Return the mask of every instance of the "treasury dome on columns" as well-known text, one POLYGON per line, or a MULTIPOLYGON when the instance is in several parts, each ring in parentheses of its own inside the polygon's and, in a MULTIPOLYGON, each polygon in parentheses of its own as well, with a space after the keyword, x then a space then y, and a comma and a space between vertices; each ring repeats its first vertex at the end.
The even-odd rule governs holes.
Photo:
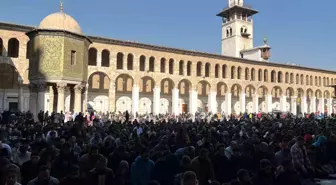
POLYGON ((70 110, 74 110, 80 112, 81 108, 81 97, 83 93, 83 90, 87 83, 88 63, 88 48, 91 43, 90 39, 83 35, 81 28, 77 21, 69 15, 63 12, 63 4, 61 1, 60 11, 49 15, 42 20, 38 28, 35 29, 26 33, 30 40, 28 44, 31 49, 31 55, 29 59, 29 79, 32 85, 34 83, 37 93, 37 110, 45 110, 44 97, 45 99, 44 93, 47 87, 49 90, 49 100, 50 104, 55 102, 55 105, 48 105, 55 108, 53 110, 64 111, 65 109, 64 100, 65 94, 69 93, 72 94, 71 99, 74 99, 74 105, 70 105, 70 110))

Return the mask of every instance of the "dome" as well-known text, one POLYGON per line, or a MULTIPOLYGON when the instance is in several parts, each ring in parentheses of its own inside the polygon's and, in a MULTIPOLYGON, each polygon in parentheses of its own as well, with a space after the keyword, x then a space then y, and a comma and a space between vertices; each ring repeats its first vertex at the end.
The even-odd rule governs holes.
POLYGON ((82 34, 82 31, 78 23, 74 18, 69 15, 62 12, 58 12, 49 15, 42 20, 39 26, 40 29, 46 29, 59 30, 63 30, 71 32, 78 34, 82 34))

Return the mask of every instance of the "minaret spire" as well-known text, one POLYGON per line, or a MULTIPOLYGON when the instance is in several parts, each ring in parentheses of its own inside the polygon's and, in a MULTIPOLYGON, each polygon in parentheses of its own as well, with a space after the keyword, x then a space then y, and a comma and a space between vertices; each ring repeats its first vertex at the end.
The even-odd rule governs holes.
POLYGON ((60 0, 60 12, 63 12, 63 0, 60 0))

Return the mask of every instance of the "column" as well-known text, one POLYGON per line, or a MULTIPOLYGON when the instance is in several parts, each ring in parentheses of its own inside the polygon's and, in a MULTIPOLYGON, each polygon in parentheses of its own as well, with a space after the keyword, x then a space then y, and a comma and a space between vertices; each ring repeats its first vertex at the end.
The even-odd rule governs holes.
POLYGON ((65 107, 65 97, 64 93, 67 85, 66 83, 58 83, 57 86, 58 95, 57 106, 57 112, 61 113, 59 112, 64 111, 65 107))
POLYGON ((46 88, 45 84, 37 84, 37 106, 36 117, 37 115, 40 111, 44 111, 45 99, 45 86, 46 88))
POLYGON ((258 113, 259 111, 259 106, 258 108, 259 104, 259 98, 258 94, 255 94, 253 97, 253 101, 252 99, 253 103, 253 113, 258 113))
POLYGON ((216 94, 218 93, 211 91, 213 92, 209 92, 208 95, 208 111, 214 114, 217 114, 216 98, 216 94))
POLYGON ((82 92, 84 88, 85 87, 81 84, 79 84, 75 86, 74 89, 75 97, 74 108, 74 112, 77 113, 81 112, 81 106, 82 92))
POLYGON ((232 111, 231 106, 232 108, 231 104, 231 100, 232 94, 230 93, 226 93, 225 97, 226 107, 226 112, 225 110, 226 115, 231 115, 232 111))
POLYGON ((327 107, 328 115, 331 115, 333 112, 333 104, 332 106, 333 102, 332 100, 334 100, 332 98, 328 98, 327 107))
POLYGON ((197 111, 198 105, 198 95, 196 90, 191 90, 189 93, 189 113, 194 115, 197 111))
POLYGON ((173 90, 172 88, 172 114, 177 115, 180 113, 179 107, 178 103, 179 105, 179 90, 178 88, 174 88, 173 90))
POLYGON ((139 86, 135 84, 134 83, 132 90, 132 113, 134 117, 135 118, 136 118, 136 114, 139 110, 139 86))
POLYGON ((319 101, 318 107, 318 111, 321 113, 325 113, 325 105, 324 98, 320 98, 319 101))
POLYGON ((311 111, 310 109, 310 113, 316 113, 316 97, 312 97, 310 101, 310 105, 311 103, 310 107, 311 111))
POLYGON ((113 112, 115 111, 115 107, 116 101, 115 103, 116 95, 115 97, 116 93, 115 82, 110 81, 112 82, 110 82, 109 93, 109 99, 108 106, 109 104, 108 111, 110 112, 112 111, 113 112))
POLYGON ((246 94, 245 93, 241 93, 240 97, 240 101, 241 113, 243 113, 243 115, 246 111, 246 94))
POLYGON ((266 112, 269 112, 267 113, 272 112, 272 95, 266 95, 266 112))
POLYGON ((84 114, 87 112, 88 108, 87 107, 88 93, 88 86, 89 88, 88 84, 89 83, 87 83, 83 91, 84 91, 83 94, 83 101, 82 105, 83 103, 83 108, 82 109, 84 114))
POLYGON ((297 115, 297 97, 296 96, 292 96, 291 99, 291 112, 293 115, 297 115))
POLYGON ((305 97, 301 97, 301 110, 302 114, 308 113, 307 107, 308 109, 307 102, 307 98, 305 97))
POLYGON ((280 111, 284 112, 288 111, 286 109, 287 97, 285 96, 281 96, 280 99, 280 111))
POLYGON ((22 94, 23 96, 23 91, 22 84, 19 84, 18 97, 18 110, 21 111, 23 110, 23 97, 22 94))
POLYGON ((153 90, 153 111, 152 111, 154 115, 156 115, 160 113, 160 89, 157 85, 153 90))

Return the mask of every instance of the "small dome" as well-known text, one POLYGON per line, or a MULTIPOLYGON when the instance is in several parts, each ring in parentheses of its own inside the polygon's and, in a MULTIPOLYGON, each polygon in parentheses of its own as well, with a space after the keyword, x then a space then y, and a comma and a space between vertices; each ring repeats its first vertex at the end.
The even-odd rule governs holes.
POLYGON ((78 34, 82 34, 82 31, 78 23, 74 18, 69 15, 62 12, 58 12, 49 15, 42 20, 39 26, 40 29, 48 29, 59 30, 63 30, 71 32, 78 34))

